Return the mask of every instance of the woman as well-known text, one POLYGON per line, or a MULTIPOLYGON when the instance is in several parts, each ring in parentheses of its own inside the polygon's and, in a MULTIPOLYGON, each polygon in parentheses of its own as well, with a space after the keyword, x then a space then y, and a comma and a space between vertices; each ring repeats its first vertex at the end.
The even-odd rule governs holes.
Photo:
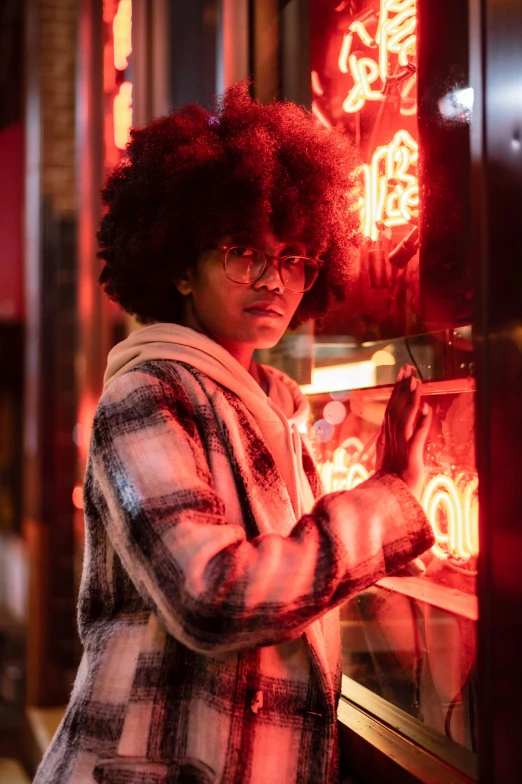
POLYGON ((345 285, 358 228, 353 203, 355 162, 347 139, 318 127, 306 111, 290 104, 261 105, 251 100, 243 84, 229 90, 215 116, 193 105, 132 132, 127 161, 110 176, 103 193, 107 210, 99 231, 100 255, 106 262, 100 279, 109 295, 147 325, 110 351, 103 393, 95 416, 85 487, 86 548, 79 604, 79 621, 84 653, 67 712, 34 780, 39 784, 72 782, 233 784, 329 782, 337 781, 336 711, 340 682, 338 605, 348 596, 401 567, 433 544, 431 529, 415 496, 422 481, 422 451, 430 415, 419 411, 420 388, 408 367, 398 382, 387 412, 380 472, 355 490, 322 496, 317 473, 298 429, 307 417, 307 406, 298 386, 282 373, 252 361, 253 350, 274 346, 287 328, 324 313, 330 298, 345 285))

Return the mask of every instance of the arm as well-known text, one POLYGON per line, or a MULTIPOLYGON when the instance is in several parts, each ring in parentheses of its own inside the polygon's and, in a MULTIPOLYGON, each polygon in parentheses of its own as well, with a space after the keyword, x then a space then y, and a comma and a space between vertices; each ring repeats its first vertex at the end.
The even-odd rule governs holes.
POLYGON ((299 520, 288 537, 268 533, 247 541, 243 527, 227 524, 223 502, 214 490, 203 445, 196 426, 197 415, 181 385, 168 403, 160 381, 136 371, 115 381, 102 400, 94 423, 91 455, 93 494, 101 493, 104 503, 98 505, 113 546, 138 590, 159 615, 170 633, 188 647, 202 652, 215 653, 278 643, 299 636, 312 621, 351 595, 401 567, 434 543, 431 530, 422 510, 400 478, 380 473, 353 491, 331 494, 318 500, 311 513, 299 520))

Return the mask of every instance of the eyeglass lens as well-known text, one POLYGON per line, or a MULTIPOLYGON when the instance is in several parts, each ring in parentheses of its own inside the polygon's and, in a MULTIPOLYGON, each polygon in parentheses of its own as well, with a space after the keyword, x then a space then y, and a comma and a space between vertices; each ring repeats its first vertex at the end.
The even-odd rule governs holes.
MULTIPOLYGON (((266 257, 264 252, 252 248, 242 247, 232 247, 227 250, 225 261, 226 275, 235 282, 242 283, 252 283, 259 279, 264 271, 266 263, 266 257)), ((280 268, 282 282, 289 291, 302 292, 312 286, 316 276, 316 265, 314 261, 305 257, 297 256, 290 256, 285 258, 280 268)))

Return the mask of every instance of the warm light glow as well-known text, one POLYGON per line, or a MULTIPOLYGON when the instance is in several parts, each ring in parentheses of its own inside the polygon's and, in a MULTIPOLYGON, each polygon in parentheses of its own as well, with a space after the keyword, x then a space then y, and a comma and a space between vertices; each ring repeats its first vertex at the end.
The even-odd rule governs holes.
POLYGON ((330 401, 325 406, 323 410, 323 416, 326 421, 334 425, 340 424, 346 418, 347 412, 345 405, 339 401, 330 401))
POLYGON ((114 59, 114 65, 117 70, 124 71, 128 66, 128 58, 132 52, 132 0, 120 0, 116 14, 113 21, 114 59))
POLYGON ((73 504, 78 510, 83 510, 83 487, 80 485, 76 485, 73 490, 72 494, 72 498, 73 504))
POLYGON ((321 96, 323 95, 324 91, 322 87, 318 73, 314 70, 312 70, 311 75, 311 83, 312 91, 314 95, 321 96))
POLYGON ((361 21, 354 21, 350 26, 350 31, 358 35, 361 40, 367 47, 371 47, 375 46, 375 42, 373 38, 369 35, 364 25, 361 21))
POLYGON ((312 112, 323 125, 330 130, 333 126, 331 124, 321 111, 318 106, 316 101, 312 101, 312 112))
POLYGON ((347 473, 346 484, 346 489, 353 489, 364 481, 369 478, 370 474, 364 466, 360 464, 355 464, 350 466, 347 473))
POLYGON ((478 554, 478 502, 476 493, 479 482, 476 478, 465 484, 463 492, 459 492, 456 482, 443 474, 435 477, 428 483, 423 496, 423 505, 434 531, 437 542, 434 548, 435 554, 444 558, 452 555, 463 560, 469 560, 470 557, 478 554), (445 530, 441 529, 439 519, 442 512, 445 519, 445 530))
MULTIPOLYGON (((390 72, 390 55, 396 55, 398 64, 405 68, 415 56, 416 46, 416 0, 381 0, 376 34, 373 38, 362 21, 354 21, 349 28, 349 32, 344 35, 338 59, 338 66, 341 73, 346 74, 350 72, 354 83, 343 104, 343 110, 348 113, 360 112, 367 101, 383 100, 384 89, 390 72), (378 47, 377 61, 369 57, 357 58, 356 54, 350 54, 354 35, 368 48, 378 47)), ((402 114, 414 114, 410 106, 404 112, 401 106, 402 114)))
POLYGON ((132 122, 132 82, 123 82, 120 86, 119 92, 114 101, 114 139, 116 147, 122 150, 125 148, 129 140, 129 135, 132 122))
POLYGON ((377 148, 374 154, 370 165, 363 164, 364 184, 365 194, 361 210, 364 235, 374 240, 378 240, 379 232, 378 223, 382 223, 386 228, 406 224, 418 215, 416 211, 419 205, 419 189, 416 174, 416 166, 418 158, 418 144, 406 130, 400 130, 395 135, 391 143, 377 148))
POLYGON ((343 103, 343 110, 348 113, 358 112, 363 108, 367 100, 384 100, 384 95, 381 90, 377 91, 371 89, 370 86, 377 80, 379 73, 377 63, 369 57, 357 58, 354 53, 348 57, 349 69, 354 81, 354 86, 343 103))
POLYGON ((463 498, 464 518, 464 536, 465 546, 471 555, 477 555, 479 551, 478 520, 478 498, 477 494, 478 480, 475 479, 467 485, 465 489, 463 498))
POLYGON ((343 446, 334 451, 332 461, 326 461, 320 469, 320 477, 327 492, 335 492, 341 490, 350 490, 357 486, 370 477, 370 475, 367 469, 359 463, 351 464, 353 460, 353 455, 348 457, 348 452, 343 446))
POLYGON ((349 33, 344 35, 338 60, 338 66, 341 73, 346 74, 348 73, 348 58, 350 53, 353 35, 349 33))
MULTIPOLYGON (((454 480, 443 474, 436 476, 429 481, 424 491, 421 503, 433 529, 436 541, 431 551, 440 559, 451 557, 466 561, 479 553, 478 532, 478 500, 477 495, 478 481, 476 477, 466 482, 461 474, 454 480)), ((358 461, 364 445, 357 439, 346 439, 343 445, 335 450, 330 461, 325 461, 319 469, 322 482, 327 493, 339 490, 350 490, 369 478, 370 474, 367 468, 358 461), (348 445, 356 446, 356 451, 348 453, 348 445)))
POLYGON ((364 361, 316 368, 312 369, 312 380, 311 384, 301 386, 302 392, 308 395, 374 386, 376 382, 376 372, 375 365, 370 361, 364 361))
POLYGON ((377 351, 372 355, 371 360, 375 366, 392 366, 396 364, 394 356, 388 351, 382 349, 377 351))

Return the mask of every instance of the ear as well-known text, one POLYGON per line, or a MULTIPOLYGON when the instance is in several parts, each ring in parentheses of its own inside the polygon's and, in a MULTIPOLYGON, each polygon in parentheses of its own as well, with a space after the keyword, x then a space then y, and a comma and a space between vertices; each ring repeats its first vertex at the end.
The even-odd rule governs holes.
POLYGON ((180 293, 184 296, 188 296, 192 290, 191 283, 188 276, 186 274, 175 282, 174 280, 174 284, 180 293))

